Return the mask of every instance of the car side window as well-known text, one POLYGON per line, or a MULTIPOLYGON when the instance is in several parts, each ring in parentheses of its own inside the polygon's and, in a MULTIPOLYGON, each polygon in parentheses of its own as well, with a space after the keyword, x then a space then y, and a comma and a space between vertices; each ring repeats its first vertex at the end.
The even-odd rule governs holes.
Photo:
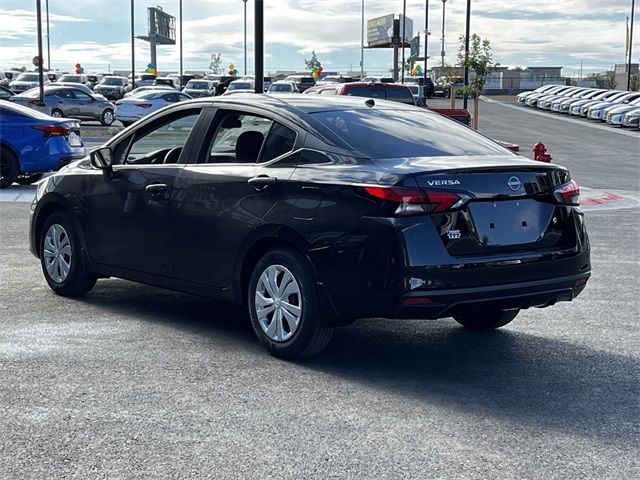
POLYGON ((296 138, 296 132, 289 128, 277 122, 274 122, 269 132, 262 148, 258 162, 261 163, 270 161, 293 150, 296 138))
POLYGON ((189 100, 191 97, 182 93, 177 93, 178 100, 176 101, 182 101, 189 100))
POLYGON ((113 164, 132 164, 137 165, 152 164, 177 163, 180 154, 201 112, 201 109, 191 109, 172 115, 169 119, 165 117, 135 132, 133 136, 120 142, 114 149, 113 164))
POLYGON ((270 119, 252 114, 226 113, 219 123, 211 145, 208 163, 256 163, 265 138, 270 130, 272 123, 270 119))
POLYGON ((91 100, 91 97, 87 94, 86 93, 79 90, 74 90, 73 92, 75 96, 78 100, 88 101, 91 100))
POLYGON ((56 91, 55 96, 59 98, 66 99, 75 98, 72 91, 68 89, 62 89, 64 90, 60 90, 56 91))

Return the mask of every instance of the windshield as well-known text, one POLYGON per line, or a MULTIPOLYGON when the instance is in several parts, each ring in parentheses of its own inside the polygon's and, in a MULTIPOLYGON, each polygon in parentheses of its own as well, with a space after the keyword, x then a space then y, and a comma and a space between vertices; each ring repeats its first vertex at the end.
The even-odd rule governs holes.
POLYGON ((269 92, 292 92, 292 86, 289 84, 272 84, 269 88, 269 92))
POLYGON ((207 89, 209 88, 209 84, 208 82, 200 81, 189 81, 186 87, 188 89, 207 89))
POLYGON ((124 79, 112 77, 106 77, 99 83, 102 85, 116 85, 120 86, 124 84, 124 79))
POLYGON ((18 76, 17 81, 34 82, 35 82, 39 81, 39 77, 38 74, 30 73, 23 73, 18 76))
POLYGON ((253 89, 254 88, 252 84, 248 82, 233 82, 229 85, 228 90, 230 90, 249 89, 253 89))
POLYGON ((463 125, 434 113, 415 109, 395 110, 378 108, 372 109, 366 109, 316 112, 311 115, 353 148, 375 159, 415 157, 452 156, 508 156, 512 153, 463 125))

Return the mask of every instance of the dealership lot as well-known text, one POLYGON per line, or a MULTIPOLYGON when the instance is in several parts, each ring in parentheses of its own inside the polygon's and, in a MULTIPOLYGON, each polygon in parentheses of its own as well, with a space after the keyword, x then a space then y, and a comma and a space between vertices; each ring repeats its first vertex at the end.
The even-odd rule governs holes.
MULTIPOLYGON (((102 280, 86 298, 74 300, 54 296, 45 285, 37 260, 27 252, 28 202, 3 202, 0 217, 3 261, 0 332, 0 445, 0 478, 32 478, 76 476, 80 478, 154 477, 269 478, 630 478, 638 477, 639 315, 639 208, 589 211, 586 217, 592 242, 593 278, 577 301, 523 312, 509 327, 491 334, 472 334, 451 321, 360 321, 339 331, 323 356, 300 362, 285 362, 266 355, 255 339, 245 313, 227 305, 118 280, 102 280)), ((604 130, 493 103, 481 102, 481 132, 528 149, 542 139, 556 162, 567 166, 581 185, 637 199, 639 183, 637 133, 604 130)))

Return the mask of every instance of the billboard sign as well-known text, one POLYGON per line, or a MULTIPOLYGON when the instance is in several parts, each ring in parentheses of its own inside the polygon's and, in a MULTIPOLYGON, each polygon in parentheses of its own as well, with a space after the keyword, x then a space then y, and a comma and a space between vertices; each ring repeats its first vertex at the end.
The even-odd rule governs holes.
POLYGON ((383 43, 390 43, 393 36, 393 27, 394 13, 383 16, 367 20, 367 41, 370 47, 371 46, 383 43))
POLYGON ((148 26, 149 36, 154 35, 158 44, 165 44, 174 45, 176 38, 175 17, 165 12, 160 7, 148 7, 148 26))
POLYGON ((413 20, 400 14, 399 17, 399 36, 403 38, 403 18, 405 22, 404 29, 404 40, 409 43, 413 37, 413 20))

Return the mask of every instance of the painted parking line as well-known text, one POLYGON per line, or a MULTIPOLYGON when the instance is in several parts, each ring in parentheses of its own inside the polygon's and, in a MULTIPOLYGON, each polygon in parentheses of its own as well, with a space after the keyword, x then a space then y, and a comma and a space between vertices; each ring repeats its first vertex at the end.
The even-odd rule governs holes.
POLYGON ((633 138, 640 138, 637 132, 625 130, 613 127, 607 124, 597 123, 592 123, 586 120, 579 120, 567 114, 561 115, 553 114, 528 107, 521 106, 508 103, 482 96, 480 96, 480 99, 485 102, 499 105, 508 108, 513 109, 533 115, 541 116, 547 118, 547 119, 552 118, 556 120, 604 131, 615 134, 627 136, 633 138))

